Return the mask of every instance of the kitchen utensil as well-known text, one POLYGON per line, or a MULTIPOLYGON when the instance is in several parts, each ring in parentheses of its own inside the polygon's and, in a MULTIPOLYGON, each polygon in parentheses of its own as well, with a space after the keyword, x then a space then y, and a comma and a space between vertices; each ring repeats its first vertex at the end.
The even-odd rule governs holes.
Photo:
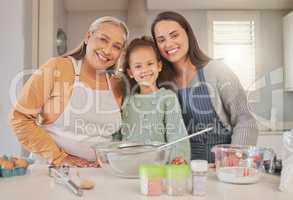
POLYGON ((196 136, 212 130, 214 128, 212 127, 205 129, 198 132, 193 133, 189 135, 178 139, 171 142, 165 144, 159 143, 145 144, 147 143, 124 143, 118 146, 120 147, 117 147, 121 149, 124 148, 139 147, 148 146, 153 147, 157 147, 158 150, 162 149, 175 144, 182 141, 196 136))
POLYGON ((256 183, 261 177, 263 171, 264 173, 264 160, 270 160, 271 164, 275 155, 272 149, 258 147, 254 146, 242 145, 236 145, 225 144, 221 145, 217 145, 213 147, 211 151, 215 153, 215 157, 216 171, 218 179, 224 182, 238 184, 247 184, 256 183))
POLYGON ((154 142, 149 144, 147 143, 137 143, 131 142, 129 143, 123 143, 118 146, 119 149, 127 148, 138 147, 144 147, 142 146, 146 147, 144 146, 154 147, 158 147, 164 144, 165 143, 158 143, 154 142))
POLYGON ((63 168, 59 168, 49 167, 49 176, 54 177, 57 183, 63 184, 69 189, 76 195, 81 197, 82 195, 83 197, 83 190, 78 186, 71 180, 69 179, 68 175, 66 175, 62 169, 63 168))
POLYGON ((182 141, 196 136, 212 130, 214 128, 212 127, 205 129, 201 131, 194 133, 193 133, 189 135, 173 141, 158 147, 158 149, 162 149, 170 146, 182 141))
POLYGON ((198 132, 171 142, 166 144, 155 142, 147 144, 136 143, 126 142, 98 143, 92 147, 95 150, 97 161, 101 166, 102 168, 111 173, 120 177, 129 178, 139 178, 139 167, 144 164, 166 164, 169 160, 170 162, 171 145, 177 144, 176 143, 206 132, 212 130, 212 128, 209 128, 198 132))
POLYGON ((69 173, 70 167, 67 165, 55 166, 57 165, 49 165, 48 168, 49 176, 51 177, 55 177, 55 170, 57 170, 61 173, 67 176, 69 175, 69 173))

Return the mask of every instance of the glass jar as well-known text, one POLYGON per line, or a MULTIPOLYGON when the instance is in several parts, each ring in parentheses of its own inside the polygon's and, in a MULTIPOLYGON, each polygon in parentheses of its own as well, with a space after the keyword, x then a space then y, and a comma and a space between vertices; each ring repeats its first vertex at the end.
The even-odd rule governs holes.
POLYGON ((165 169, 163 165, 147 164, 148 165, 144 165, 140 166, 139 172, 140 178, 140 189, 142 194, 150 196, 158 196, 162 194, 163 192, 163 182, 165 175, 165 169))
POLYGON ((273 150, 268 148, 264 148, 255 146, 246 145, 224 144, 214 145, 211 151, 215 154, 216 173, 219 180, 227 183, 240 184, 252 184, 258 182, 262 176, 264 167, 264 161, 269 160, 271 164, 275 154, 273 150))
POLYGON ((197 196, 205 196, 206 194, 206 182, 208 170, 208 162, 205 160, 192 160, 190 164, 191 165, 192 175, 192 195, 197 196))
POLYGON ((170 195, 177 196, 181 196, 187 194, 188 194, 188 183, 190 176, 190 169, 188 165, 184 164, 185 165, 167 165, 166 168, 166 186, 167 194, 170 195))

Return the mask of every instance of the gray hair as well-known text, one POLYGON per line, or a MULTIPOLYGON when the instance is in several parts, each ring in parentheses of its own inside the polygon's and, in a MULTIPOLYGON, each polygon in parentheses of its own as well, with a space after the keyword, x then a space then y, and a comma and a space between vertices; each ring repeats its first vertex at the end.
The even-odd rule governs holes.
POLYGON ((122 21, 114 17, 109 16, 105 16, 97 19, 93 22, 91 24, 88 31, 91 32, 95 32, 101 24, 106 23, 111 23, 115 25, 119 26, 123 29, 125 33, 125 37, 124 39, 126 42, 129 36, 129 31, 125 23, 122 21))
MULTIPOLYGON (((127 27, 125 23, 122 21, 116 18, 108 16, 107 16, 96 19, 94 22, 92 22, 88 30, 88 32, 95 32, 99 27, 102 23, 111 23, 120 27, 124 30, 125 34, 124 40, 125 38, 125 45, 127 41, 129 36, 129 32, 127 27)), ((78 60, 82 59, 85 56, 86 52, 86 45, 84 41, 85 40, 82 40, 78 47, 67 53, 62 56, 64 57, 71 56, 78 60)))

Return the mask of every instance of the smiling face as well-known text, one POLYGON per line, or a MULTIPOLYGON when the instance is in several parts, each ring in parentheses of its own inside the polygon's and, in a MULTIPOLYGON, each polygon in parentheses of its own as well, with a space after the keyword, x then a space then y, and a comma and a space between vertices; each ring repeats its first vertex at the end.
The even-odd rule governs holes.
POLYGON ((86 47, 86 53, 85 58, 88 64, 93 68, 97 70, 105 70, 114 65, 117 61, 121 54, 123 47, 125 43, 125 33, 123 29, 119 26, 115 24, 105 22, 105 23, 100 24, 97 30, 93 32, 88 32, 85 39, 86 47))
POLYGON ((156 87, 156 83, 159 73, 162 69, 162 65, 160 61, 158 61, 156 54, 153 48, 151 47, 138 47, 131 52, 129 56, 129 67, 127 70, 129 77, 134 78, 140 87, 145 87, 143 86, 152 87, 156 87))
POLYGON ((162 20, 157 23, 154 28, 155 39, 160 52, 162 56, 170 62, 174 64, 185 62, 188 54, 189 45, 188 41, 188 37, 185 30, 180 26, 177 22, 169 20, 162 20))

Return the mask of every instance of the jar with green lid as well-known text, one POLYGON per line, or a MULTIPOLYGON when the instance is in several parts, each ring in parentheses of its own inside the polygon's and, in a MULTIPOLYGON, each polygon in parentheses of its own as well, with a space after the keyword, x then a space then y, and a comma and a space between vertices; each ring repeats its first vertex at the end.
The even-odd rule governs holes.
POLYGON ((166 168, 166 186, 167 194, 169 195, 173 195, 178 196, 188 194, 188 184, 190 177, 190 170, 189 166, 184 164, 185 165, 167 165, 166 168))
POLYGON ((153 196, 157 196, 162 194, 163 192, 163 183, 165 176, 165 167, 162 165, 151 164, 147 164, 145 165, 141 165, 139 170, 140 180, 140 185, 141 193, 145 195, 153 196))

